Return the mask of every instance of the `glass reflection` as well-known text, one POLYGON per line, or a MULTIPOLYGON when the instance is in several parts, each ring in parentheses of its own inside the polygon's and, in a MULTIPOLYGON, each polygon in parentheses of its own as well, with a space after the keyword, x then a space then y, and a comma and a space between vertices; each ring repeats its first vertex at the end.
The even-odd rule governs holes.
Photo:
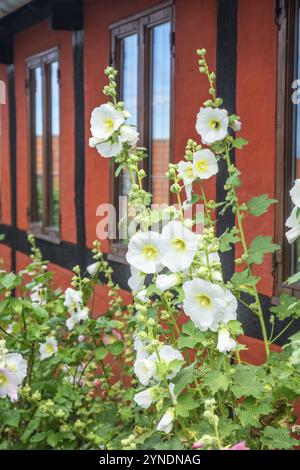
POLYGON ((170 118, 171 96, 171 59, 170 40, 171 24, 168 22, 152 28, 152 80, 151 113, 151 130, 152 128, 151 143, 152 171, 152 182, 153 202, 157 204, 169 203, 169 183, 165 174, 168 169, 170 154, 170 118))
POLYGON ((59 85, 58 80, 58 62, 57 61, 50 63, 50 84, 51 100, 50 104, 51 108, 51 168, 50 176, 51 178, 50 187, 50 203, 51 207, 50 214, 50 225, 57 227, 59 226, 59 213, 60 191, 60 148, 60 138, 59 140, 60 129, 59 85))

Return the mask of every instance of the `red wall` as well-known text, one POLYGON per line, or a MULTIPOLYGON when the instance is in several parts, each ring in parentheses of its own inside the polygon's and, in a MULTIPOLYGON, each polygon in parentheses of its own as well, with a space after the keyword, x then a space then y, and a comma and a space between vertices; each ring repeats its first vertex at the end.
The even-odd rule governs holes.
POLYGON ((9 105, 7 83, 7 69, 5 65, 0 65, 0 78, 6 85, 6 104, 0 104, 0 202, 1 206, 0 217, 0 222, 9 225, 11 222, 11 209, 10 186, 9 150, 9 133, 8 131, 9 105))
MULTIPOLYGON (((250 143, 243 152, 237 151, 237 164, 242 171, 244 184, 240 191, 241 198, 245 201, 264 192, 274 197, 275 167, 275 110, 277 34, 274 18, 274 0, 252 1, 240 0, 238 13, 237 74, 237 111, 241 116, 243 127, 242 135, 249 139, 250 143)), ((74 192, 74 102, 73 78, 72 32, 51 31, 50 22, 46 21, 16 35, 14 43, 16 74, 17 129, 18 227, 27 230, 26 211, 29 199, 28 175, 27 102, 24 85, 25 75, 25 59, 34 54, 59 45, 61 58, 61 179, 62 239, 76 243, 74 192)), ((84 92, 85 96, 86 166, 86 200, 85 204, 87 243, 90 248, 96 236, 97 215, 95 210, 99 204, 109 201, 110 193, 109 162, 88 146, 90 114, 93 108, 106 100, 101 91, 107 80, 103 72, 109 61, 109 24, 160 3, 154 0, 85 0, 84 92)), ((198 73, 196 49, 204 47, 208 50, 207 58, 211 69, 215 71, 216 55, 216 29, 217 9, 216 0, 176 0, 175 11, 176 47, 174 97, 174 159, 178 162, 183 156, 186 142, 189 137, 199 139, 195 131, 196 115, 202 103, 208 96, 207 79, 198 73)), ((2 223, 10 223, 10 207, 7 118, 2 108, 2 127, 6 136, 1 138, 1 190, 3 203, 2 214, 2 223)), ((256 234, 273 235, 274 229, 274 210, 257 220, 246 219, 246 235, 249 243, 256 234)), ((256 271, 264 277, 259 289, 263 294, 272 295, 272 259, 268 255, 267 262, 256 271)), ((71 274, 62 268, 55 267, 60 284, 65 287, 71 274)), ((209 197, 215 198, 215 180, 210 180, 206 185, 209 197)), ((99 310, 103 309, 103 289, 98 292, 99 310)), ((0 65, 0 80, 6 77, 6 68, 0 65)), ((107 242, 103 247, 107 252, 109 247, 107 242)), ((0 257, 3 251, 1 246, 0 257)))
MULTIPOLYGON (((89 123, 91 110, 106 100, 102 92, 103 86, 107 83, 103 71, 108 64, 110 39, 109 30, 109 25, 114 22, 160 3, 152 0, 133 0, 129 2, 122 0, 111 1, 107 0, 101 1, 87 0, 85 10, 85 101, 86 123, 86 214, 87 242, 90 247, 96 236, 96 226, 99 219, 96 215, 96 209, 99 204, 109 201, 109 166, 107 160, 99 156, 95 150, 88 147, 88 138, 90 134, 89 123)), ((216 40, 216 2, 211 0, 189 0, 187 9, 187 2, 183 0, 177 0, 175 8, 176 47, 175 70, 175 99, 174 116, 177 116, 174 131, 174 152, 175 162, 183 158, 186 141, 190 137, 196 137, 195 126, 196 115, 202 102, 207 97, 207 85, 205 79, 198 74, 198 68, 196 52, 197 48, 205 47, 209 50, 208 58, 213 68, 215 64, 216 40)), ((209 194, 214 197, 216 192, 211 181, 209 194)), ((102 245, 107 251, 107 243, 102 245)))
POLYGON ((29 183, 28 172, 29 168, 28 153, 28 131, 27 126, 28 114, 27 97, 25 91, 25 83, 26 69, 25 60, 35 54, 57 46, 59 47, 60 55, 61 79, 61 167, 61 239, 76 243, 74 196, 74 107, 73 72, 73 65, 72 32, 52 31, 48 20, 17 34, 14 40, 16 101, 17 109, 17 198, 18 203, 17 216, 18 228, 26 230, 28 226, 26 213, 29 202, 29 183))
MULTIPOLYGON (((274 20, 274 0, 254 0, 250 3, 246 0, 240 0, 238 11, 237 86, 237 112, 241 117, 243 126, 241 135, 245 136, 249 141, 249 145, 242 151, 237 151, 236 162, 243 175, 243 186, 240 191, 241 198, 246 201, 263 193, 268 193, 270 197, 274 197, 275 191, 275 122, 277 42, 277 30, 274 20)), ((249 216, 245 221, 247 242, 249 242, 257 235, 274 235, 274 208, 256 220, 249 216)), ((269 296, 273 293, 272 264, 272 255, 267 255, 265 263, 257 268, 257 274, 264 277, 259 286, 259 291, 269 296)))

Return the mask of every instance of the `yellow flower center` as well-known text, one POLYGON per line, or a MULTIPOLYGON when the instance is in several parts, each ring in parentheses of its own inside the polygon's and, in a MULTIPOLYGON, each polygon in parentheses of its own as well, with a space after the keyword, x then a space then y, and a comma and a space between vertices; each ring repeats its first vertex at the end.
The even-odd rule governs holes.
POLYGON ((185 176, 188 178, 193 179, 194 175, 193 174, 193 168, 191 167, 189 167, 185 169, 184 172, 185 176))
POLYGON ((0 385, 4 385, 8 383, 8 380, 5 374, 4 373, 0 373, 0 385))
POLYGON ((158 250, 156 246, 152 245, 145 245, 143 248, 143 255, 150 259, 154 259, 156 258, 158 254, 158 250))
POLYGON ((198 296, 197 294, 197 300, 202 308, 209 308, 211 305, 211 300, 207 295, 203 294, 199 294, 198 296))
POLYGON ((210 122, 210 126, 214 129, 216 130, 217 129, 220 127, 220 122, 216 120, 211 120, 210 122))
POLYGON ((208 164, 206 160, 200 160, 196 162, 196 167, 197 171, 201 173, 205 173, 208 169, 208 164))
POLYGON ((114 128, 114 120, 111 118, 106 118, 104 122, 104 124, 107 130, 111 132, 113 132, 114 128))
POLYGON ((184 240, 180 238, 175 238, 177 239, 172 240, 172 244, 173 244, 176 250, 182 251, 186 249, 186 244, 184 240))
POLYGON ((46 344, 46 347, 45 347, 47 354, 51 355, 52 353, 53 355, 54 350, 54 346, 51 344, 46 344))

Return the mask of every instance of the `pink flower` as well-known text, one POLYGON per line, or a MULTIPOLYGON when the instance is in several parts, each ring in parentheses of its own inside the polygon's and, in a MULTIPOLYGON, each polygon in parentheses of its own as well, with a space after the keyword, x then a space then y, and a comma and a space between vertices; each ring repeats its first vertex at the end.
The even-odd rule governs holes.
POLYGON ((115 337, 119 340, 122 340, 122 336, 120 332, 118 330, 114 329, 112 329, 112 332, 115 337))
POLYGON ((197 441, 193 444, 192 448, 194 449, 198 449, 203 447, 203 445, 201 441, 197 441))
POLYGON ((95 379, 94 382, 94 386, 96 387, 100 387, 101 385, 101 383, 99 379, 95 379))
POLYGON ((246 445, 245 441, 242 441, 238 443, 229 448, 228 450, 237 450, 239 451, 250 450, 246 445))
POLYGON ((106 334, 104 333, 101 338, 104 345, 107 346, 114 343, 116 340, 115 336, 113 335, 106 334))

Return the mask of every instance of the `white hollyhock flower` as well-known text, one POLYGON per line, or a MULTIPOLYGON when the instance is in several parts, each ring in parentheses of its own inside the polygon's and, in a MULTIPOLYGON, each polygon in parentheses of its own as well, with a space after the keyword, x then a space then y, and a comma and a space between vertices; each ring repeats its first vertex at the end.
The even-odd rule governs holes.
POLYGON ((235 297, 228 289, 224 288, 223 291, 223 297, 221 301, 222 323, 226 323, 232 320, 236 320, 237 318, 237 311, 238 305, 237 300, 235 297))
POLYGON ((218 334, 218 339, 217 348, 219 352, 224 353, 229 352, 236 348, 236 341, 231 338, 230 335, 229 331, 224 329, 221 329, 218 334))
POLYGON ((80 291, 77 291, 71 288, 67 288, 65 292, 65 296, 64 305, 68 310, 69 312, 73 312, 77 310, 77 308, 81 305, 82 301, 82 295, 80 291))
POLYGON ((286 226, 290 228, 290 229, 286 234, 287 239, 290 244, 297 240, 297 239, 300 235, 300 219, 297 215, 298 207, 294 207, 291 214, 286 221, 286 226))
POLYGON ((126 142, 133 146, 138 142, 139 137, 139 133, 131 126, 127 125, 123 125, 120 129, 120 134, 121 140, 122 142, 126 142))
POLYGON ((174 392, 175 386, 175 384, 173 383, 169 383, 169 390, 172 397, 173 403, 174 404, 176 404, 177 400, 177 397, 174 392))
POLYGON ((142 302, 147 302, 149 299, 147 295, 147 289, 144 289, 140 291, 136 294, 136 298, 142 302))
POLYGON ((203 279, 196 278, 190 281, 186 281, 183 285, 184 294, 185 296, 183 304, 183 308, 186 313, 200 330, 205 331, 211 328, 216 320, 219 320, 220 302, 224 296, 224 291, 221 287, 203 279))
POLYGON ((204 149, 198 151, 194 153, 193 158, 193 169, 195 176, 201 179, 207 179, 214 175, 218 173, 218 166, 217 161, 213 152, 208 149, 204 149))
POLYGON ((89 146, 93 148, 96 147, 97 150, 100 155, 105 158, 110 158, 119 155, 122 149, 122 143, 121 139, 118 135, 116 141, 107 140, 109 141, 100 141, 94 138, 90 138, 89 142, 89 146))
POLYGON ((292 244, 293 243, 300 237, 300 224, 298 224, 294 227, 293 227, 285 234, 287 239, 288 243, 292 244))
POLYGON ((178 164, 178 175, 182 178, 186 193, 187 199, 189 202, 191 198, 192 188, 192 184, 195 179, 195 176, 193 172, 193 165, 191 162, 181 161, 178 164))
POLYGON ((0 397, 2 398, 9 397, 12 402, 16 402, 18 399, 18 389, 19 381, 18 377, 16 373, 7 368, 0 367, 0 397))
POLYGON ((94 276, 98 273, 100 266, 100 262, 96 262, 94 263, 93 263, 87 267, 87 271, 89 274, 89 275, 93 277, 94 276))
POLYGON ((178 272, 189 268, 196 253, 198 240, 197 235, 184 226, 182 222, 178 221, 170 221, 163 229, 161 235, 161 248, 162 256, 161 263, 165 266, 172 272, 178 272))
POLYGON ((148 359, 144 359, 140 358, 142 359, 137 359, 134 364, 134 370, 135 374, 138 378, 141 384, 147 386, 151 379, 152 379, 156 372, 156 365, 154 361, 149 358, 148 359))
POLYGON ((167 433, 167 434, 171 432, 175 415, 174 410, 173 408, 169 408, 165 413, 161 419, 157 426, 157 431, 161 431, 167 433))
POLYGON ((175 273, 173 274, 168 275, 166 274, 161 274, 157 276, 156 283, 156 287, 162 291, 165 291, 172 288, 172 287, 176 286, 179 280, 179 278, 177 274, 175 273))
POLYGON ((149 345, 149 342, 141 340, 137 335, 134 338, 134 349, 136 352, 136 358, 139 359, 147 359, 149 356, 149 354, 147 350, 147 346, 149 345))
POLYGON ((300 179, 296 179, 293 187, 290 191, 290 194, 292 201, 295 205, 295 206, 300 207, 300 179))
POLYGON ((5 367, 15 374, 16 374, 18 381, 18 385, 20 385, 25 377, 26 377, 27 371, 27 362, 20 353, 8 353, 5 357, 5 367))
POLYGON ((40 359, 43 360, 44 360, 51 357, 51 356, 55 355, 58 349, 58 344, 55 338, 51 337, 48 337, 50 338, 47 338, 45 343, 40 343, 40 347, 39 349, 40 355, 40 359))
POLYGON ((217 141, 219 141, 225 138, 228 132, 228 126, 229 122, 228 118, 228 114, 226 110, 222 109, 207 107, 201 107, 201 108, 197 116, 196 126, 196 130, 200 135, 203 141, 208 144, 211 144, 217 141))
POLYGON ((108 139, 124 122, 124 117, 122 112, 115 109, 112 103, 107 103, 100 106, 101 107, 97 107, 92 111, 90 125, 91 123, 91 133, 93 137, 99 141, 108 139))
POLYGON ((146 277, 141 271, 137 269, 132 266, 130 266, 131 274, 130 278, 128 280, 128 286, 129 286, 131 290, 136 292, 140 291, 143 286, 145 281, 145 277, 146 277))
POLYGON ((78 306, 77 310, 69 313, 72 315, 67 319, 66 324, 67 327, 70 332, 74 327, 76 323, 77 324, 87 319, 88 318, 89 310, 87 307, 80 308, 82 307, 78 306))
POLYGON ((128 263, 137 269, 143 272, 148 274, 158 272, 161 268, 160 236, 157 232, 151 231, 146 232, 138 232, 131 238, 128 246, 128 250, 126 255, 126 259, 128 263))
MULTIPOLYGON (((173 378, 177 375, 181 368, 184 361, 184 358, 182 354, 177 350, 171 346, 169 345, 163 345, 159 350, 158 354, 161 362, 167 366, 173 361, 179 361, 180 363, 172 366, 172 370, 167 376, 168 380, 173 378)), ((148 358, 154 362, 159 362, 157 355, 156 351, 148 358)))
POLYGON ((136 394, 135 393, 134 400, 138 406, 143 407, 141 408, 146 409, 150 407, 152 403, 155 398, 155 387, 151 387, 147 389, 136 394))

